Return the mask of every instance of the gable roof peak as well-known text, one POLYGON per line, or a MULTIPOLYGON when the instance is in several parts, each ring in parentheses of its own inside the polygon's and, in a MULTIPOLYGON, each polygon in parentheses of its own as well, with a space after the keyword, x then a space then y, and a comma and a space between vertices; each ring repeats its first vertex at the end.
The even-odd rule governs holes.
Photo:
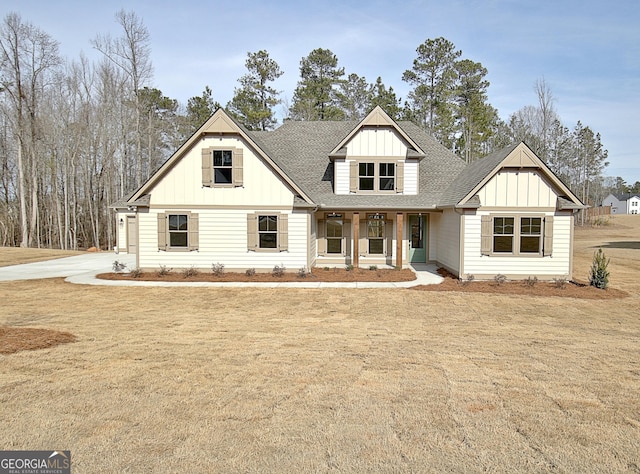
POLYGON ((329 155, 331 158, 344 157, 344 150, 342 150, 353 137, 364 127, 390 127, 396 130, 401 137, 409 144, 409 148, 414 150, 413 156, 418 157, 424 157, 425 153, 411 137, 404 131, 402 127, 391 118, 384 110, 381 106, 377 105, 374 109, 370 111, 365 118, 360 121, 344 139, 335 146, 329 155))

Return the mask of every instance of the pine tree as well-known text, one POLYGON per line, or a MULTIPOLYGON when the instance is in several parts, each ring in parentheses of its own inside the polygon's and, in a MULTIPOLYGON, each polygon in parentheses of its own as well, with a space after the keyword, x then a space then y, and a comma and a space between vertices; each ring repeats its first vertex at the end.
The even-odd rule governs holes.
POLYGON ((248 72, 238 80, 241 86, 235 89, 234 97, 227 105, 228 112, 250 130, 271 130, 278 122, 274 116, 273 107, 281 102, 278 97, 279 92, 267 84, 283 75, 277 62, 270 58, 266 51, 262 50, 255 53, 249 53, 245 64, 248 72))

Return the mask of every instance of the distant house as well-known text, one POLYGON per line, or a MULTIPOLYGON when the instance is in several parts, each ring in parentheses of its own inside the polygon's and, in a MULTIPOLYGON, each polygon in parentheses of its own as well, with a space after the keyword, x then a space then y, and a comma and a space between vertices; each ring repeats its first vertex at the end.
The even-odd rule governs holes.
POLYGON ((615 193, 613 194, 609 194, 603 201, 603 206, 611 206, 611 214, 640 214, 640 195, 628 193, 615 193))
POLYGON ((489 279, 500 273, 512 278, 571 278, 574 213, 585 206, 524 143, 515 144, 468 165, 434 140, 429 134, 411 122, 395 122, 378 106, 362 122, 319 122, 287 121, 275 131, 249 132, 220 108, 169 159, 144 185, 115 204, 119 224, 118 251, 136 253, 138 268, 151 269, 164 265, 173 268, 210 268, 213 263, 223 263, 226 269, 239 271, 251 268, 268 272, 277 264, 293 271, 306 267, 393 265, 399 267, 431 261, 463 278, 489 279))

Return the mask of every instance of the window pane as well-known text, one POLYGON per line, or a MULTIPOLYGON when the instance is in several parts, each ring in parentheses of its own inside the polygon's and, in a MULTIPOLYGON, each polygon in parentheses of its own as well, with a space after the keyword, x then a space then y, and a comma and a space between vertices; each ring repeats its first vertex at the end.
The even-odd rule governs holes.
POLYGON ((264 232, 268 231, 275 232, 277 231, 277 216, 259 216, 259 231, 264 232))
POLYGON ((392 177, 394 176, 394 172, 395 166, 393 163, 380 163, 379 168, 380 176, 383 177, 392 177))
POLYGON ((359 163, 359 176, 368 176, 373 177, 374 175, 374 163, 359 163))
POLYGON ((521 237, 520 248, 520 253, 539 253, 540 247, 540 237, 528 237, 524 236, 526 237, 521 237))
POLYGON ((382 238, 384 235, 384 222, 380 221, 368 221, 368 238, 382 238))
POLYGON ((394 190, 394 178, 381 178, 380 181, 380 190, 394 190))
POLYGON ((223 166, 228 167, 232 166, 232 157, 233 155, 231 150, 213 150, 213 163, 214 167, 218 167, 223 166))
POLYGON ((185 232, 170 232, 170 247, 186 247, 187 245, 187 233, 185 232))
POLYGON ((188 223, 187 215, 169 215, 169 230, 182 230, 187 231, 187 221, 188 223))
POLYGON ((260 243, 259 241, 260 248, 277 248, 277 234, 273 233, 260 233, 259 236, 260 243))
POLYGON ((326 233, 327 237, 342 237, 343 224, 341 220, 328 220, 327 223, 326 233))
POLYGON ((232 184, 232 168, 214 168, 214 182, 220 184, 232 184))
POLYGON ((513 236, 494 236, 494 252, 500 253, 501 252, 512 252, 512 248, 513 236))
POLYGON ((373 190, 374 188, 374 178, 360 178, 360 182, 359 189, 362 190, 373 190))
POLYGON ((369 242, 369 254, 383 254, 384 250, 384 243, 383 239, 370 239, 369 242))
POLYGON ((514 218, 510 217, 494 217, 494 234, 507 235, 513 235, 514 229, 514 218))
POLYGON ((342 252, 342 239, 332 238, 328 239, 327 240, 327 253, 336 254, 341 254, 342 252))

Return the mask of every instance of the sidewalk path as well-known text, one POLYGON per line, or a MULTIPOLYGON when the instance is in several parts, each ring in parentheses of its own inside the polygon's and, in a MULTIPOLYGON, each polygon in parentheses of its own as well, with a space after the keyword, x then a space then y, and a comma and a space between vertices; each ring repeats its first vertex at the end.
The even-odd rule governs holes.
POLYGON ((66 277, 66 281, 77 284, 112 286, 147 287, 245 287, 268 288, 406 288, 419 285, 439 284, 443 279, 436 273, 437 267, 432 264, 414 264, 410 267, 415 271, 417 279, 412 281, 396 282, 317 282, 311 281, 289 282, 187 282, 159 282, 122 280, 118 281, 97 279, 95 275, 112 271, 114 260, 124 263, 130 268, 135 267, 135 256, 126 254, 117 254, 110 252, 98 252, 46 261, 5 267, 0 267, 0 281, 24 280, 61 277, 66 277))

